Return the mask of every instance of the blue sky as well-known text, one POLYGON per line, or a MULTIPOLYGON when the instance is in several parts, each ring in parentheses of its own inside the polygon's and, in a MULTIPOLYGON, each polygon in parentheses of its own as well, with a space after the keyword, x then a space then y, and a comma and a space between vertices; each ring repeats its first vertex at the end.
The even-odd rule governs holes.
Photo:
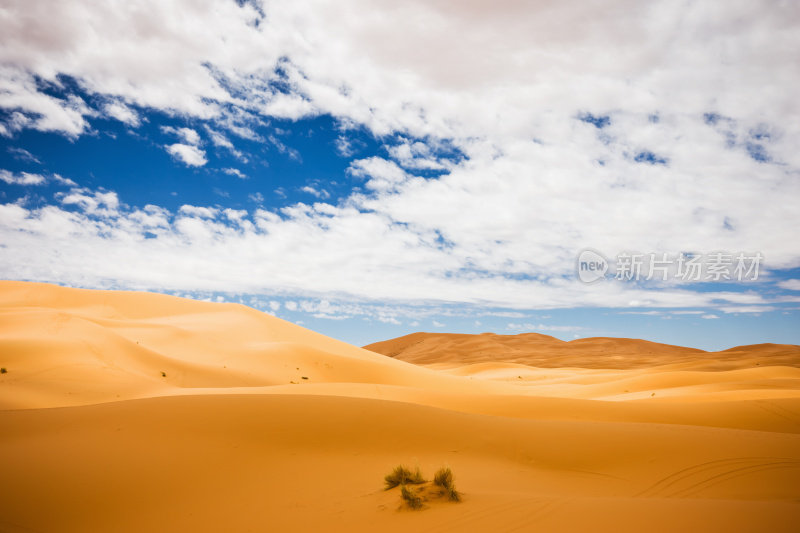
POLYGON ((741 5, 612 2, 597 12, 578 2, 469 4, 409 2, 398 5, 350 0, 333 7, 323 2, 133 1, 117 7, 75 0, 58 3, 46 17, 40 6, 13 0, 0 16, 0 270, 3 278, 54 282, 78 287, 150 290, 196 298, 243 303, 358 345, 417 331, 546 333, 566 340, 590 336, 634 337, 711 349, 761 342, 800 343, 800 168, 797 88, 800 8, 760 1, 741 5), (700 259, 706 274, 714 254, 760 258, 758 279, 681 279, 676 258, 700 259), (666 278, 614 279, 624 255, 667 257, 666 278), (577 257, 586 248, 598 252, 609 268, 603 280, 583 284, 576 271, 577 257))

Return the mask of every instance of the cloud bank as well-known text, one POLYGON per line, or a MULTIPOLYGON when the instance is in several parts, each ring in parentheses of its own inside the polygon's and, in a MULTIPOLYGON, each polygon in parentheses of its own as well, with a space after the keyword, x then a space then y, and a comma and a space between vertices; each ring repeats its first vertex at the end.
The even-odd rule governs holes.
MULTIPOLYGON (((252 127, 272 118, 299 119, 330 114, 343 126, 339 152, 348 154, 347 127, 362 127, 386 141, 386 154, 352 161, 347 174, 361 186, 338 203, 327 202, 323 188, 309 190, 320 202, 240 212, 212 204, 171 211, 159 206, 129 207, 114 192, 76 187, 55 196, 48 206, 22 202, 0 206, 0 267, 6 277, 55 280, 74 284, 343 295, 352 298, 432 300, 525 308, 584 305, 637 306, 759 305, 767 301, 755 287, 721 294, 678 287, 645 287, 611 283, 586 289, 571 276, 577 251, 588 246, 605 252, 760 251, 771 270, 800 267, 796 233, 800 216, 795 204, 800 195, 800 115, 794 89, 800 85, 800 9, 794 2, 609 2, 600 7, 576 1, 465 3, 443 1, 247 2, 204 0, 40 3, 10 0, 0 14, 4 44, 0 51, 1 135, 10 136, 29 128, 73 137, 90 134, 94 117, 113 118, 135 129, 151 110, 204 123, 212 143, 244 158, 235 140, 258 138, 252 127), (422 171, 443 171, 433 179, 422 171)), ((165 149, 183 164, 198 167, 208 163, 199 131, 183 127, 165 149)), ((36 185, 34 176, 5 172, 6 186, 36 185)))

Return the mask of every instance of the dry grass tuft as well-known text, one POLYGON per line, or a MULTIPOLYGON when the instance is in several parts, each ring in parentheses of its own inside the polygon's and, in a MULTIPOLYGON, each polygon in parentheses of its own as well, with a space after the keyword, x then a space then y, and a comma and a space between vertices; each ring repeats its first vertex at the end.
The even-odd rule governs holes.
POLYGON ((403 499, 408 505, 411 509, 418 509, 422 507, 422 502, 421 498, 405 485, 401 485, 401 495, 403 499))
POLYGON ((425 482, 418 466, 413 473, 408 467, 399 464, 391 473, 385 476, 386 490, 390 489, 399 485, 412 484, 421 484, 425 482))
POLYGON ((449 500, 457 502, 461 500, 460 493, 455 489, 453 473, 449 467, 441 467, 435 474, 433 484, 440 486, 449 500))

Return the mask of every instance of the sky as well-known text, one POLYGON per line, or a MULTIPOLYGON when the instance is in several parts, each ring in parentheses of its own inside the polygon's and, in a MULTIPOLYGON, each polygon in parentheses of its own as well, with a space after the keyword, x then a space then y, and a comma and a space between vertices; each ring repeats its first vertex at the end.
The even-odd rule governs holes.
POLYGON ((793 1, 537 1, 359 0, 323 1, 147 0, 38 2, 2 0, 0 20, 0 277, 90 288, 155 291, 198 299, 242 303, 358 346, 418 331, 515 334, 532 331, 568 340, 595 336, 634 337, 713 350, 764 342, 800 344, 800 102, 800 5, 793 1))

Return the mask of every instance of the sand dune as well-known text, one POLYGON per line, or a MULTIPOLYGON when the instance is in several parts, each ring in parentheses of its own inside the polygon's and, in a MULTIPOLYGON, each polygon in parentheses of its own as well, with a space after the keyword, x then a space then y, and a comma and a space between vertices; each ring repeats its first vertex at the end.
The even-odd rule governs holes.
POLYGON ((186 393, 193 390, 264 387, 295 383, 299 385, 326 382, 344 382, 425 386, 458 381, 425 369, 394 361, 240 305, 201 302, 154 294, 129 292, 83 291, 41 284, 1 281, 0 286, 0 346, 3 352, 2 365, 10 370, 4 377, 4 393, 0 395, 0 407, 53 407, 186 393))
POLYGON ((0 379, 0 532, 283 531, 794 531, 800 519, 800 377, 796 346, 759 345, 712 353, 628 339, 588 339, 566 343, 543 335, 477 336, 416 334, 377 345, 393 358, 349 345, 242 306, 200 302, 146 293, 77 290, 36 283, 0 282, 0 366, 8 370, 0 379), (403 509, 397 491, 384 491, 382 477, 400 462, 419 465, 427 475, 443 464, 453 467, 463 503, 431 502, 422 512, 403 509))
POLYGON ((697 349, 663 344, 637 339, 595 337, 564 341, 551 336, 535 333, 525 333, 517 335, 501 335, 490 333, 477 335, 418 332, 401 337, 368 345, 365 349, 416 364, 448 364, 460 365, 487 362, 506 362, 546 368, 561 368, 565 367, 621 369, 646 368, 667 364, 674 365, 681 363, 696 369, 721 370, 767 365, 800 367, 800 346, 772 344, 741 346, 718 352, 707 352, 697 349))

